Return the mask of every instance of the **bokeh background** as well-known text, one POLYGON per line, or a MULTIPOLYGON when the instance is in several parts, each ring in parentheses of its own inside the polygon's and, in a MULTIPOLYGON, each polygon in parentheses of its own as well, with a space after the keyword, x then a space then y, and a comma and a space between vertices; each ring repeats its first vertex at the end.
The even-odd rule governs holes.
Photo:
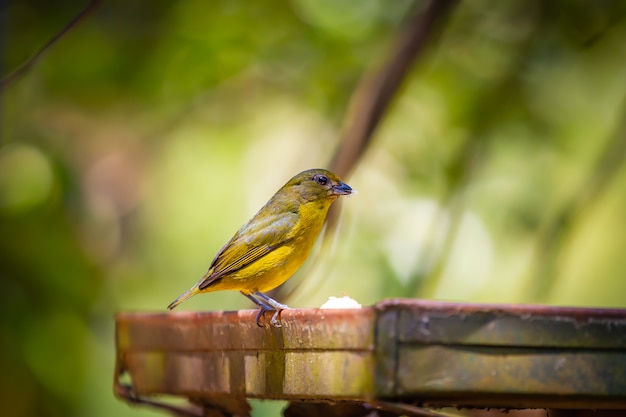
MULTIPOLYGON (((214 1, 136 1, 104 0, 97 10, 46 53, 28 74, 2 91, 0 155, 0 268, 2 299, 0 306, 0 400, 6 416, 157 416, 158 412, 128 406, 112 397, 115 311, 159 311, 202 276, 216 251, 290 176, 306 168, 326 166, 338 145, 350 98, 363 74, 385 62, 395 33, 412 9, 424 2, 370 0, 214 1)), ((626 138, 624 97, 626 92, 626 1, 501 1, 474 0, 459 3, 440 37, 410 74, 366 154, 346 181, 360 192, 343 202, 341 221, 329 252, 314 256, 297 278, 287 302, 296 307, 318 307, 329 296, 348 294, 366 306, 388 297, 413 297, 480 302, 626 307, 626 138)), ((2 74, 7 75, 77 14, 86 2, 2 1, 2 74)), ((252 307, 237 293, 219 293, 193 298, 182 308, 226 310, 252 307)), ((255 402, 255 416, 275 415, 280 405, 255 402)))

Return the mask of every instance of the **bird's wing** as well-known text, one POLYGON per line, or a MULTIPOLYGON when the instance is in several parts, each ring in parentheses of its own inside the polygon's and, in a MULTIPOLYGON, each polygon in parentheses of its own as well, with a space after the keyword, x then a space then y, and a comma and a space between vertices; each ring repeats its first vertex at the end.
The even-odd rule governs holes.
POLYGON ((198 287, 204 289, 217 279, 241 269, 256 261, 276 249, 282 246, 292 239, 291 232, 298 221, 299 217, 296 213, 288 212, 279 214, 265 215, 262 219, 254 218, 240 229, 235 235, 220 251, 215 257, 207 274, 198 287))

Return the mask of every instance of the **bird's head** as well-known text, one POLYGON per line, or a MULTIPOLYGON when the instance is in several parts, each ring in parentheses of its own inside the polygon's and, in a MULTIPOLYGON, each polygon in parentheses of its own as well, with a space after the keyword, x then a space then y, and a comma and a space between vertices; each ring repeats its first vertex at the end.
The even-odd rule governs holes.
POLYGON ((311 169, 302 172, 293 177, 284 187, 294 191, 299 194, 303 200, 307 201, 324 200, 328 200, 332 201, 342 195, 348 195, 353 192, 352 188, 340 180, 336 175, 329 171, 324 169, 311 169))

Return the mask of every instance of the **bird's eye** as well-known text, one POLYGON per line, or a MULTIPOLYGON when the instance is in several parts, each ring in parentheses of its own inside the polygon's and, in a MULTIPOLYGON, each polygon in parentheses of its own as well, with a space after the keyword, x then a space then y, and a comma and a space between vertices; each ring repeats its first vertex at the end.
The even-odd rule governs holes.
POLYGON ((316 182, 321 185, 323 186, 327 184, 328 183, 328 179, 326 176, 322 175, 319 175, 315 177, 316 182))

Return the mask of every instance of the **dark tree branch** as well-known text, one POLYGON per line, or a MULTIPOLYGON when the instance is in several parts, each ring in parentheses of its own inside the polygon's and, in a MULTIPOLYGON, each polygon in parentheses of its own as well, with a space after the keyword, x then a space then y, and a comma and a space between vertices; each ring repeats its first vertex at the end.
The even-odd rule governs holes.
POLYGON ((424 56, 424 52, 427 46, 433 43, 444 23, 458 0, 432 0, 423 12, 416 13, 411 17, 406 26, 400 33, 396 41, 390 58, 380 71, 366 75, 361 81, 353 97, 346 120, 343 137, 338 148, 335 153, 329 166, 330 170, 342 177, 347 177, 367 148, 375 131, 389 106, 394 96, 404 81, 410 69, 419 58, 424 56))
MULTIPOLYGON (((425 8, 416 12, 411 16, 406 25, 399 33, 391 49, 390 56, 380 70, 365 74, 352 97, 344 124, 344 134, 328 168, 344 179, 348 176, 364 153, 393 98, 406 78, 409 71, 419 58, 423 58, 427 47, 434 43, 458 0, 432 0, 425 8)), ((327 253, 338 221, 340 201, 330 208, 321 253, 327 253)), ((287 297, 296 291, 301 281, 290 287, 282 286, 275 290, 274 295, 287 297)))

